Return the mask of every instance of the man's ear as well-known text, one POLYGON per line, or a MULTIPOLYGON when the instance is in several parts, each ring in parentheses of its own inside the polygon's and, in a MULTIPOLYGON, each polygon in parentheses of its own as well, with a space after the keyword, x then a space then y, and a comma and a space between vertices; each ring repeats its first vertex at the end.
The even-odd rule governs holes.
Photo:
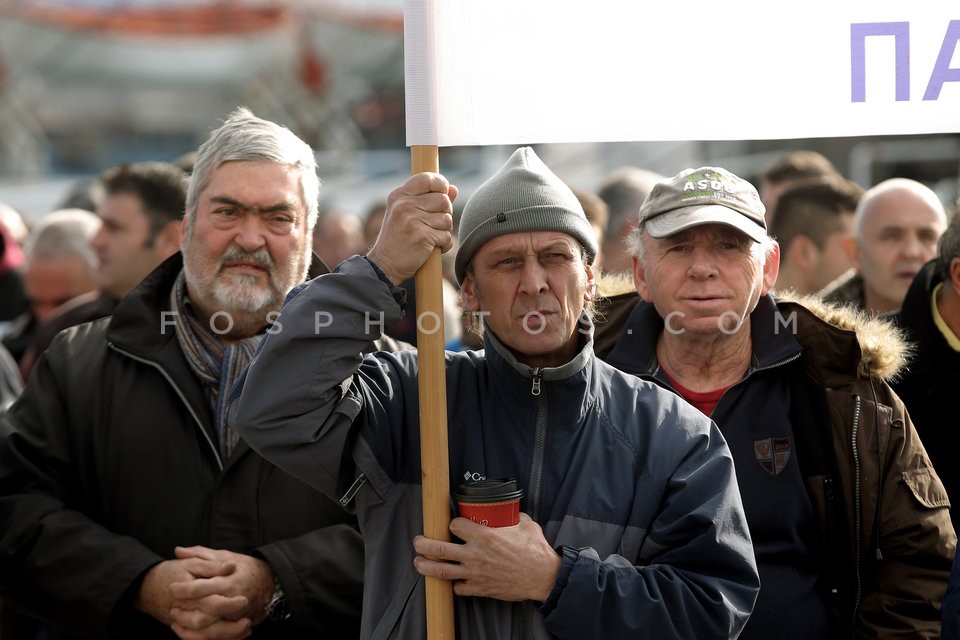
POLYGON ((647 302, 652 302, 646 278, 645 268, 638 257, 634 255, 632 256, 633 270, 633 278, 636 290, 642 299, 647 302))
POLYGON ((795 265, 799 268, 805 271, 813 268, 818 250, 816 246, 808 236, 798 234, 791 240, 786 249, 781 255, 781 259, 795 265))
POLYGON ((596 298, 597 285, 594 267, 593 265, 585 265, 586 279, 586 284, 584 296, 584 301, 590 301, 596 298))
POLYGON ((960 257, 951 259, 949 270, 950 276, 950 284, 956 293, 960 296, 960 257))
POLYGON ((858 242, 854 236, 849 236, 843 239, 843 248, 849 257, 853 260, 855 268, 859 271, 860 267, 860 247, 858 242))
POLYGON ((460 289, 460 293, 461 305, 464 311, 471 312, 480 312, 480 303, 475 280, 471 272, 468 271, 464 276, 460 289))
POLYGON ((779 273, 780 259, 780 248, 778 243, 774 242, 773 250, 766 256, 763 267, 763 284, 761 292, 764 296, 774 287, 779 273))

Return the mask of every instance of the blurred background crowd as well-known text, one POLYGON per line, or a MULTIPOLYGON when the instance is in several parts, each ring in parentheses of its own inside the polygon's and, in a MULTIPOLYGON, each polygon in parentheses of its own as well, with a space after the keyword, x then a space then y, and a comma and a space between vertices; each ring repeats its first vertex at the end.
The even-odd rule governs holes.
MULTIPOLYGON (((35 330, 79 295, 101 316, 176 246, 163 211, 179 206, 176 190, 164 185, 176 171, 190 172, 193 149, 239 104, 260 116, 286 125, 316 149, 321 180, 321 220, 315 232, 315 250, 331 266, 368 247, 376 235, 385 195, 409 174, 410 163, 404 137, 403 32, 401 0, 0 0, 0 215, 3 251, 0 261, 0 335, 24 376, 45 344, 33 345, 35 330), (135 251, 122 248, 128 209, 146 214, 135 251)), ((950 217, 954 214, 960 171, 960 132, 946 135, 814 139, 645 142, 537 145, 537 153, 577 192, 603 240, 603 270, 610 274, 630 271, 622 240, 634 223, 640 200, 653 182, 689 166, 720 165, 764 189, 769 227, 784 247, 780 287, 816 293, 858 264, 853 213, 864 191, 895 177, 926 185, 950 217), (779 221, 774 220, 775 198, 793 180, 825 177, 830 184, 813 185, 787 199, 779 221)), ((461 190, 460 203, 505 160, 514 147, 448 147, 441 151, 441 169, 461 190)), ((899 276, 909 276, 936 252, 934 244, 914 243, 917 256, 899 276)), ((398 337, 414 341, 413 327, 397 328, 398 337)), ((897 307, 888 301, 872 310, 883 313, 897 307)), ((937 238, 945 224, 935 223, 937 238)))

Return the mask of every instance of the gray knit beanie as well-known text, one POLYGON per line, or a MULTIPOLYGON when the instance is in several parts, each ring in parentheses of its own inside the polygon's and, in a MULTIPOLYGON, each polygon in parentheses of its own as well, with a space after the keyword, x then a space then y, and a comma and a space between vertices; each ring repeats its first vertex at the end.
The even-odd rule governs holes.
POLYGON ((458 281, 462 284, 466 269, 478 249, 489 240, 510 233, 529 231, 557 231, 566 233, 578 240, 584 248, 586 263, 592 264, 598 251, 595 231, 587 219, 578 200, 569 187, 544 164, 530 147, 521 147, 514 152, 505 164, 476 190, 465 205, 460 221, 458 234, 459 244, 455 262, 455 270, 458 281))

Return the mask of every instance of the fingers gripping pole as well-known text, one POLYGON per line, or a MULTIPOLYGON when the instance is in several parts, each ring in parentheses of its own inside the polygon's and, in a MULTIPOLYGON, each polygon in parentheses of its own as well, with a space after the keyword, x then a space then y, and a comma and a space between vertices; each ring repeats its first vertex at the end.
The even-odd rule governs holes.
MULTIPOLYGON (((441 251, 436 247, 428 259, 416 273, 417 339, 419 363, 419 396, 424 536, 449 542, 450 503, 445 372, 441 251)), ((425 577, 426 598, 427 640, 454 640, 453 590, 451 581, 425 577)), ((412 173, 439 172, 438 146, 411 146, 412 173)))

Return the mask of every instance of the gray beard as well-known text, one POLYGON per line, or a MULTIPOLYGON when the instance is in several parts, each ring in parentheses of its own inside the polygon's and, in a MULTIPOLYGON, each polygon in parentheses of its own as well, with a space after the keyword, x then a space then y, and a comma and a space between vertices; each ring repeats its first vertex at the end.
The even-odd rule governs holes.
POLYGON ((272 277, 268 286, 255 286, 257 280, 256 276, 236 275, 226 275, 216 279, 212 292, 214 300, 225 310, 234 310, 246 313, 253 313, 264 312, 278 309, 282 303, 282 295, 272 287, 273 283, 272 277))

